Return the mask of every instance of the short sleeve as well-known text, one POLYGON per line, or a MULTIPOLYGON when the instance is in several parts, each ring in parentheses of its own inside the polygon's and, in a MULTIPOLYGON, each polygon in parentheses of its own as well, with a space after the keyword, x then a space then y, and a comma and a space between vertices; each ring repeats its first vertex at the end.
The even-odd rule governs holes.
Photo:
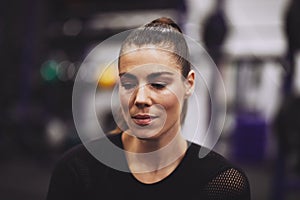
POLYGON ((206 186, 204 189, 206 194, 208 195, 208 199, 211 200, 250 200, 250 189, 248 180, 245 174, 241 171, 233 168, 229 168, 221 173, 210 181, 206 186))

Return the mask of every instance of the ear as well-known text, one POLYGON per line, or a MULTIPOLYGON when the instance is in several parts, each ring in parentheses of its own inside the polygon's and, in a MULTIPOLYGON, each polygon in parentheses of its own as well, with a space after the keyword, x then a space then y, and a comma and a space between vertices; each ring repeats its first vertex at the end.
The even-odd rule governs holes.
POLYGON ((187 77, 185 81, 186 90, 185 93, 185 98, 187 98, 193 93, 195 85, 195 74, 194 70, 190 70, 190 72, 189 72, 187 77))

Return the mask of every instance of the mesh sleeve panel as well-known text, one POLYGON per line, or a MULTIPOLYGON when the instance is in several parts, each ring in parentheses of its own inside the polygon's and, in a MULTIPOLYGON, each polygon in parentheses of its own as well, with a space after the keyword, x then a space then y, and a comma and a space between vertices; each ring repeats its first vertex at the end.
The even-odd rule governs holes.
POLYGON ((232 168, 231 168, 227 170, 226 170, 210 181, 204 189, 205 191, 208 195, 208 199, 211 200, 250 200, 250 192, 249 183, 247 177, 241 172, 236 169, 232 168))

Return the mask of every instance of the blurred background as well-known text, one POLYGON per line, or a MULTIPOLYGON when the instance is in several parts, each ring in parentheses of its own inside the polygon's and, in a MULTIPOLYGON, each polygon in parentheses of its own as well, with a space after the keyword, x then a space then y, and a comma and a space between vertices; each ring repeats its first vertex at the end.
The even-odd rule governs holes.
MULTIPOLYGON (((183 27, 183 32, 197 41, 205 47, 218 67, 223 78, 227 97, 226 102, 227 114, 222 134, 214 150, 219 152, 245 170, 249 178, 253 199, 292 200, 300 199, 300 0, 294 0, 154 0, 150 1, 128 0, 112 0, 108 1, 94 0, 2 0, 0 6, 0 48, 2 74, 0 80, 1 95, 0 102, 1 109, 0 124, 0 199, 10 200, 25 199, 35 200, 45 199, 51 173, 56 161, 63 152, 80 142, 74 125, 72 113, 72 91, 74 80, 81 63, 92 48, 109 37, 122 31, 134 28, 161 16, 171 17, 183 27)), ((115 80, 104 76, 99 81, 97 104, 104 109, 106 105, 108 110, 101 110, 107 117, 107 121, 101 122, 105 130, 109 130, 115 125, 110 123, 109 99, 115 80)), ((208 100, 201 105, 204 112, 202 121, 205 128, 211 114, 208 108, 210 102, 207 93, 202 94, 208 100)), ((217 97, 220 93, 213 81, 215 77, 212 73, 207 87, 213 89, 217 105, 225 100, 217 97)), ((112 47, 107 49, 108 53, 117 49, 112 47)))

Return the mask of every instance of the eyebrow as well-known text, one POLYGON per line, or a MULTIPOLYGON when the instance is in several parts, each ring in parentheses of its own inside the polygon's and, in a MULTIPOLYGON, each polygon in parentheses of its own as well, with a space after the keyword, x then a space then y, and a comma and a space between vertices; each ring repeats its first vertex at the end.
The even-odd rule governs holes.
POLYGON ((123 72, 125 73, 119 73, 119 77, 122 78, 120 77, 130 78, 132 79, 135 78, 137 77, 129 73, 123 72))
POLYGON ((170 72, 156 72, 158 73, 153 73, 147 76, 148 79, 152 79, 163 75, 169 75, 173 76, 174 74, 170 72))
MULTIPOLYGON (((152 79, 163 75, 169 75, 173 76, 174 74, 170 72, 154 72, 156 73, 152 73, 147 76, 148 79, 152 79)), ((134 78, 136 78, 136 76, 132 74, 124 72, 125 73, 119 73, 119 77, 134 78)))

